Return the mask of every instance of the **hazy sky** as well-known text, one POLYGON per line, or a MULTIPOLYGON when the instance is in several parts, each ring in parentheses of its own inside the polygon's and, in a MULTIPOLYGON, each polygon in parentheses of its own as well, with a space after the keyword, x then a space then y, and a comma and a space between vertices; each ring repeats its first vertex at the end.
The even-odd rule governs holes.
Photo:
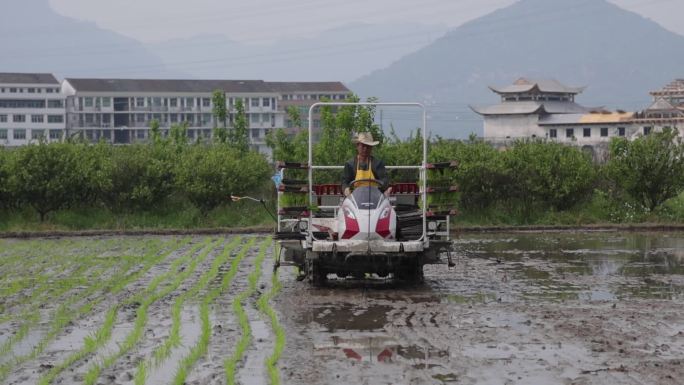
MULTIPOLYGON (((407 22, 429 24, 440 24, 453 27, 502 7, 512 4, 517 0, 301 0, 292 2, 281 0, 251 0, 247 1, 213 0, 50 0, 52 7, 61 14, 78 19, 95 22, 98 26, 118 32, 144 42, 152 42, 204 34, 222 34, 233 40, 249 43, 265 43, 286 37, 299 37, 355 22, 380 23, 396 23, 407 22)), ((610 0, 619 6, 651 19, 672 31, 684 36, 684 24, 681 19, 684 14, 684 0, 610 0)))

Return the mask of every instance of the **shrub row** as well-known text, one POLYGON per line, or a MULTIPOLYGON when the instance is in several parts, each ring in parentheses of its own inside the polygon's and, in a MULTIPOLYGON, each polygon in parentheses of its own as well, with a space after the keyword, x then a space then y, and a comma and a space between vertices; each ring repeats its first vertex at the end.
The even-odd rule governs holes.
POLYGON ((28 205, 36 210, 42 221, 50 212, 66 208, 101 205, 116 213, 139 211, 155 208, 165 204, 170 196, 179 196, 190 201, 205 214, 220 204, 230 202, 230 194, 242 195, 257 190, 268 180, 270 169, 265 157, 257 153, 240 151, 226 144, 175 146, 165 143, 113 146, 105 144, 90 145, 78 143, 41 143, 8 150, 0 148, 0 205, 5 209, 20 209, 28 205))

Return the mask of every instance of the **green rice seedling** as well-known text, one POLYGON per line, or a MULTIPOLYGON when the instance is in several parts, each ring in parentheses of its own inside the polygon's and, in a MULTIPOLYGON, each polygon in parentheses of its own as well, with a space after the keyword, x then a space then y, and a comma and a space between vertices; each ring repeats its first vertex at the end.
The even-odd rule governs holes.
POLYGON ((118 306, 115 306, 107 312, 103 326, 92 336, 85 337, 84 342, 84 347, 78 351, 73 353, 67 357, 64 361, 50 369, 46 374, 39 379, 38 385, 48 385, 63 371, 77 361, 84 358, 89 354, 93 353, 107 341, 111 337, 111 333, 118 311, 118 306))
MULTIPOLYGON (((140 305, 137 310, 133 328, 119 346, 118 351, 104 358, 101 363, 94 363, 89 369, 86 374, 84 382, 87 385, 93 385, 97 380, 102 370, 108 368, 120 357, 135 346, 142 335, 144 327, 147 321, 147 310, 151 304, 157 301, 177 289, 183 281, 189 277, 196 269, 198 264, 204 261, 208 255, 217 245, 218 241, 213 241, 202 252, 199 256, 191 260, 189 265, 181 272, 176 274, 176 278, 169 284, 157 291, 156 288, 161 282, 161 280, 153 280, 147 290, 131 298, 128 302, 139 302, 140 305)), ((167 274, 176 273, 172 269, 167 274)), ((166 274, 164 278, 168 277, 166 274)))
POLYGON ((269 375, 271 385, 280 385, 280 378, 279 371, 277 367, 277 363, 281 355, 285 345, 285 333, 283 328, 279 323, 276 313, 269 303, 271 299, 275 297, 281 288, 281 284, 278 279, 277 269, 273 274, 271 280, 271 289, 268 293, 261 296, 260 297, 257 302, 259 308, 270 320, 275 339, 274 352, 266 360, 265 364, 269 375))
POLYGON ((227 359, 224 363, 224 367, 228 385, 235 385, 235 371, 251 341, 251 329, 248 318, 241 303, 255 292, 258 280, 261 274, 261 266, 265 257, 265 254, 270 242, 270 238, 267 238, 261 245, 259 253, 255 259, 254 263, 255 267, 248 277, 248 288, 244 291, 237 295, 233 301, 232 306, 233 310, 237 317, 242 333, 242 335, 236 346, 236 349, 232 356, 227 359))
MULTIPOLYGON (((97 284, 85 293, 83 293, 84 297, 88 296, 99 290, 100 292, 105 293, 115 294, 131 282, 136 280, 154 265, 173 253, 173 248, 166 253, 159 253, 159 251, 169 245, 176 246, 189 242, 187 238, 183 241, 179 242, 175 241, 169 242, 157 248, 153 248, 147 255, 142 258, 147 261, 140 270, 130 275, 129 268, 123 268, 120 273, 113 276, 108 281, 103 281, 97 280, 97 284)), ((68 308, 63 306, 58 309, 58 316, 53 319, 48 333, 29 354, 23 356, 15 357, 13 364, 19 364, 29 359, 35 358, 60 331, 64 325, 93 308, 98 303, 102 301, 103 297, 97 297, 74 311, 67 313, 68 308)), ((0 379, 4 378, 11 368, 11 365, 4 365, 0 367, 0 379)), ((105 337, 111 334, 105 330, 109 328, 110 332, 112 325, 105 322, 104 331, 101 327, 99 333, 105 337)), ((137 259, 130 258, 128 260, 131 267, 137 264, 137 259)), ((58 369, 63 366, 57 365, 58 369)))
POLYGON ((278 195, 279 203, 280 208, 294 207, 305 207, 309 205, 308 195, 303 193, 285 192, 280 192, 278 195))

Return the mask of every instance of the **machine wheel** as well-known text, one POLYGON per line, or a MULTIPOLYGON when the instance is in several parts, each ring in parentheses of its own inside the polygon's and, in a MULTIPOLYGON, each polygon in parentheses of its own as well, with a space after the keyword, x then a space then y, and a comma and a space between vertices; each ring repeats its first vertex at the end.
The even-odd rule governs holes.
POLYGON ((308 259, 307 261, 307 265, 309 280, 311 284, 316 287, 320 287, 325 285, 327 278, 327 272, 320 266, 320 262, 318 260, 314 260, 308 259))
POLYGON ((394 273, 394 278, 397 280, 407 282, 413 284, 423 283, 424 279, 423 265, 419 259, 415 258, 405 262, 398 266, 394 273))

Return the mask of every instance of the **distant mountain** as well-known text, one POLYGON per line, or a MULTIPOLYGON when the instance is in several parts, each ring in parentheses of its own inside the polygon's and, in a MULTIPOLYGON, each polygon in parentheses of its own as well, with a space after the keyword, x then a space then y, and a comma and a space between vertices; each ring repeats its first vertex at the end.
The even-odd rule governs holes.
POLYGON ((471 132, 481 133, 481 120, 467 108, 469 104, 498 103, 498 97, 488 89, 487 85, 508 85, 520 77, 552 78, 571 86, 588 86, 576 99, 580 104, 633 110, 647 107, 650 99, 648 92, 661 87, 673 79, 684 77, 684 37, 664 29, 656 23, 602 0, 522 0, 512 5, 462 25, 431 44, 349 84, 351 89, 363 96, 377 96, 386 101, 423 101, 429 105, 430 125, 433 132, 450 137, 465 137, 471 132))
POLYGON ((56 74, 60 78, 65 76, 80 77, 177 77, 184 75, 179 72, 169 71, 162 61, 137 41, 98 27, 94 23, 84 22, 59 15, 50 8, 49 0, 21 0, 2 5, 4 10, 0 14, 0 72, 47 72, 56 74))
POLYGON ((146 45, 150 50, 163 59, 167 67, 180 72, 185 72, 196 78, 262 79, 276 81, 350 81, 374 70, 388 66, 395 60, 433 42, 447 31, 446 26, 431 26, 415 24, 383 24, 379 25, 359 24, 350 24, 307 38, 281 40, 270 44, 243 44, 219 35, 201 36, 146 45))

